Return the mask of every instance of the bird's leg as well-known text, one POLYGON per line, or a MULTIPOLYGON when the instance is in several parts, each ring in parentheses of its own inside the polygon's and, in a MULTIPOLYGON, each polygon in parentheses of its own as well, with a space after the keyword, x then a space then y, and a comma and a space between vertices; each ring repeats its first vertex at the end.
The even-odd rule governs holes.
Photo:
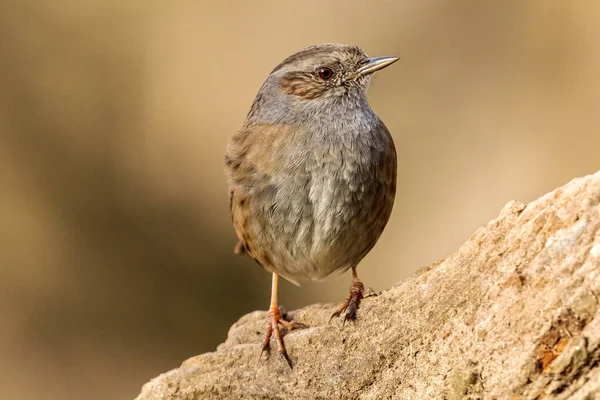
POLYGON ((278 351, 292 369, 292 363, 286 351, 283 339, 283 335, 287 332, 297 328, 307 328, 307 325, 292 320, 290 321, 287 320, 281 315, 285 313, 278 305, 278 298, 277 294, 278 288, 278 275, 273 272, 271 300, 268 316, 267 331, 263 343, 261 354, 265 352, 269 353, 270 347, 270 339, 273 334, 277 342, 278 351), (279 325, 282 325, 285 329, 285 331, 280 331, 279 325))
POLYGON ((344 302, 339 309, 338 309, 331 315, 330 321, 335 317, 341 316, 341 313, 345 311, 344 319, 343 324, 348 320, 356 320, 356 313, 359 307, 361 299, 363 298, 364 286, 362 282, 359 278, 357 274, 356 267, 353 267, 352 270, 353 281, 350 287, 350 294, 346 298, 344 302))

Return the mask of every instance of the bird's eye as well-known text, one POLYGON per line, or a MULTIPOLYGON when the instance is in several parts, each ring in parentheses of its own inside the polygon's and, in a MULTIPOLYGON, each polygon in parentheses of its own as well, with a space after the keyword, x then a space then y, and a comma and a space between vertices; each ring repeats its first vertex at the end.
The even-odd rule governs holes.
POLYGON ((333 75, 333 71, 331 68, 325 67, 320 67, 317 72, 319 77, 324 80, 329 80, 333 75))

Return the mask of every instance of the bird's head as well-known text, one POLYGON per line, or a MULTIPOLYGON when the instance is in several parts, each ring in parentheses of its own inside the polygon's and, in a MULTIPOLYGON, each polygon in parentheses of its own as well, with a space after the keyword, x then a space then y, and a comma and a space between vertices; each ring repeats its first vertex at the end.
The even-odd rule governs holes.
POLYGON ((373 73, 394 63, 399 58, 395 57, 386 57, 370 58, 357 46, 338 44, 320 44, 302 50, 288 57, 272 71, 270 77, 277 81, 280 89, 283 94, 296 96, 301 99, 310 100, 325 97, 333 97, 366 92, 373 73))
POLYGON ((343 114, 348 110, 370 110, 366 101, 366 92, 373 73, 396 62, 398 57, 387 57, 369 58, 358 46, 328 43, 308 47, 288 57, 275 68, 268 77, 257 95, 247 118, 246 125, 254 123, 292 122, 304 119, 313 119, 323 114, 343 114))

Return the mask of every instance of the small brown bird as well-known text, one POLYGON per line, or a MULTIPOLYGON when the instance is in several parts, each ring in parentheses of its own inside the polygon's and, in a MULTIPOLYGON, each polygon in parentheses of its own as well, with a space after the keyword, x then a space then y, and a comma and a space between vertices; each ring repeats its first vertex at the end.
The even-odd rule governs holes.
POLYGON ((298 285, 301 280, 320 280, 334 272, 352 269, 353 277, 350 294, 331 318, 345 311, 344 320, 355 319, 364 288, 356 272, 357 265, 377 242, 391 214, 396 190, 396 151, 389 131, 368 104, 366 93, 373 73, 397 61, 396 57, 369 58, 359 47, 340 44, 320 44, 300 51, 287 58, 271 72, 256 96, 242 129, 231 137, 225 157, 225 167, 229 183, 230 206, 233 222, 239 241, 234 251, 247 253, 272 275, 272 293, 267 331, 263 344, 263 351, 268 351, 271 334, 275 335, 279 351, 291 367, 292 363, 286 351, 279 325, 289 330, 305 325, 282 318, 277 299, 278 275, 298 285))

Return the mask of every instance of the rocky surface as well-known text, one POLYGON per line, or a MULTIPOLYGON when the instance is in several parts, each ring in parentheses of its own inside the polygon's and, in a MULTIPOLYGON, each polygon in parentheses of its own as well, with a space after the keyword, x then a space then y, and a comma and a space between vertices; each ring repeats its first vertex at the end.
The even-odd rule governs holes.
POLYGON ((177 399, 546 399, 600 399, 600 318, 599 314, 600 278, 600 177, 599 173, 576 179, 528 204, 509 202, 498 217, 479 229, 452 255, 425 268, 377 296, 366 297, 361 305, 360 320, 341 329, 339 323, 326 323, 336 305, 317 304, 296 311, 296 318, 312 327, 290 333, 284 338, 295 366, 292 371, 275 351, 268 360, 257 360, 267 313, 256 312, 246 315, 231 327, 227 340, 214 352, 200 355, 185 361, 181 367, 159 376, 144 386, 138 400, 177 399))

